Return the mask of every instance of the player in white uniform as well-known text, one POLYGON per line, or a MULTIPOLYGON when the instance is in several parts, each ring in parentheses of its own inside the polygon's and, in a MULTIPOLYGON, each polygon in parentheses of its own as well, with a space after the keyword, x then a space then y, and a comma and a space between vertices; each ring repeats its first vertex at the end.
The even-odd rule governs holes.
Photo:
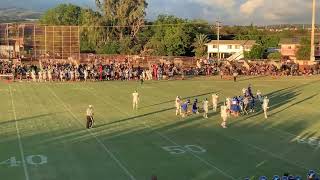
POLYGON ((243 88, 242 91, 243 96, 245 96, 247 93, 247 89, 245 88, 243 88))
POLYGON ((243 109, 242 107, 243 114, 247 114, 248 116, 248 110, 247 112, 249 105, 249 97, 245 96, 243 99, 243 109))
POLYGON ((228 110, 232 109, 231 108, 231 105, 232 101, 231 103, 231 98, 227 97, 229 98, 226 98, 226 105, 228 110))
POLYGON ((213 110, 215 112, 217 112, 217 108, 219 99, 219 96, 217 94, 213 94, 212 96, 212 100, 213 110))
POLYGON ((181 115, 181 99, 178 95, 175 100, 176 114, 176 116, 181 115))
POLYGON ((86 128, 88 129, 92 128, 94 124, 94 120, 93 115, 94 115, 93 111, 93 107, 94 106, 90 105, 89 106, 87 109, 86 113, 87 119, 86 128))
POLYGON ((203 108, 204 112, 203 117, 207 119, 208 117, 209 106, 208 108, 209 104, 207 97, 203 102, 203 108))
POLYGON ((268 108, 269 110, 269 100, 267 96, 263 99, 263 101, 262 108, 264 112, 265 119, 267 119, 268 118, 267 113, 268 108))
POLYGON ((139 95, 139 94, 136 90, 133 94, 132 92, 133 100, 133 110, 137 110, 138 109, 139 95))
POLYGON ((221 125, 223 128, 227 128, 226 123, 227 125, 228 111, 227 107, 228 106, 225 105, 221 106, 221 115, 222 121, 221 125))
POLYGON ((262 94, 260 90, 258 90, 256 95, 257 97, 257 98, 261 104, 263 103, 262 94))

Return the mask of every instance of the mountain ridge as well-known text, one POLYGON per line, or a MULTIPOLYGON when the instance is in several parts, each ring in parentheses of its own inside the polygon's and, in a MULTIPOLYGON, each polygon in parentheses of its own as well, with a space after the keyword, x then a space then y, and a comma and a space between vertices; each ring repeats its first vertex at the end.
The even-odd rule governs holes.
POLYGON ((0 8, 0 23, 4 23, 19 22, 34 20, 36 20, 40 18, 43 13, 44 12, 39 11, 35 11, 27 9, 22 8, 10 7, 8 8, 0 8))

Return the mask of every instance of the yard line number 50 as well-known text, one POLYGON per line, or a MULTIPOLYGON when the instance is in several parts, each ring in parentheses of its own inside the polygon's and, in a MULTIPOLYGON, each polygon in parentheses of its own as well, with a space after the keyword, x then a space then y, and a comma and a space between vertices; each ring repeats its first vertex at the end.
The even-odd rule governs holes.
POLYGON ((204 153, 207 151, 203 148, 199 146, 195 145, 186 145, 182 146, 165 146, 161 148, 167 151, 171 154, 183 154, 187 152, 198 153, 196 154, 204 153))
MULTIPOLYGON (((48 162, 48 158, 46 156, 42 155, 30 155, 25 157, 25 160, 27 164, 35 166, 46 164, 48 162)), ((0 165, 7 165, 9 167, 19 167, 21 165, 21 161, 18 161, 16 157, 13 156, 8 159, 4 161, 0 162, 0 165)))

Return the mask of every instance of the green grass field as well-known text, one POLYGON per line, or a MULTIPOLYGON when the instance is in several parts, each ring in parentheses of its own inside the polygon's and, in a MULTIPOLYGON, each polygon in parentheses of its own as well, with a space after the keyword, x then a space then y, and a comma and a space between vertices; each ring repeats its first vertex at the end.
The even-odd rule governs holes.
POLYGON ((159 180, 216 180, 243 179, 248 176, 254 179, 262 175, 270 177, 288 172, 305 177, 306 172, 310 169, 319 170, 320 157, 319 152, 319 140, 311 138, 319 137, 320 121, 320 84, 319 77, 289 77, 275 80, 271 78, 244 78, 236 84, 230 81, 204 78, 180 81, 171 81, 147 82, 142 86, 136 82, 41 83, 0 83, 0 179, 9 180, 149 180, 152 175, 157 175, 159 180), (228 130, 220 128, 220 114, 211 112, 208 119, 203 119, 201 114, 188 117, 184 119, 175 116, 174 99, 178 95, 192 100, 196 97, 202 100, 216 92, 220 94, 220 100, 228 96, 240 95, 242 88, 247 87, 250 82, 255 92, 259 89, 270 98, 270 118, 265 120, 262 113, 258 112, 235 119, 230 118, 228 130), (85 130, 85 110, 90 103, 95 106, 95 129, 85 130), (141 98, 140 108, 136 113, 132 109, 131 94, 135 89, 139 90, 141 98))

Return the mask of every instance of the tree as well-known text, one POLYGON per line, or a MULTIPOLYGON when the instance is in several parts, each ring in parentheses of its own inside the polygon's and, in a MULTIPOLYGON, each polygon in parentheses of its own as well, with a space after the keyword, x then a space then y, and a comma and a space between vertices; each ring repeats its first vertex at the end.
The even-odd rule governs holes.
POLYGON ((255 27, 251 25, 252 26, 241 28, 239 28, 236 37, 236 39, 243 40, 255 40, 258 45, 259 46, 254 47, 253 52, 249 52, 245 53, 245 57, 247 58, 254 59, 261 59, 263 58, 263 52, 267 50, 269 48, 274 48, 278 47, 280 41, 280 37, 279 36, 275 34, 271 34, 270 32, 264 31, 260 31, 255 27), (262 55, 259 54, 261 54, 262 52, 262 55))
POLYGON ((146 0, 96 0, 96 4, 103 13, 103 16, 105 23, 115 26, 114 32, 116 36, 121 40, 127 35, 133 39, 135 39, 141 28, 144 24, 145 20, 147 4, 146 0))
POLYGON ((244 54, 245 58, 250 59, 261 59, 263 58, 264 48, 263 46, 259 45, 254 45, 251 50, 252 51, 246 52, 244 54))
POLYGON ((193 46, 194 48, 193 52, 195 52, 195 56, 201 58, 199 57, 204 57, 206 54, 207 53, 206 44, 207 42, 208 44, 209 40, 207 36, 208 35, 202 34, 197 34, 195 39, 194 40, 193 46))
POLYGON ((78 6, 70 4, 61 4, 56 7, 51 9, 50 9, 44 13, 45 14, 41 17, 40 22, 41 24, 50 25, 72 25, 76 26, 81 24, 80 20, 82 8, 78 6))
POLYGON ((309 38, 302 38, 300 42, 300 46, 297 52, 296 51, 296 56, 298 60, 309 60, 310 58, 311 46, 311 42, 309 38))
POLYGON ((119 54, 119 51, 120 47, 118 42, 114 41, 110 41, 100 47, 98 48, 97 48, 96 52, 99 54, 119 54))
POLYGON ((198 21, 191 21, 173 16, 163 15, 159 15, 155 22, 153 23, 152 32, 152 36, 146 45, 144 51, 151 55, 170 56, 194 55, 192 45, 194 39, 198 33, 198 31, 205 31, 205 28, 201 28, 204 24, 198 21))
POLYGON ((102 53, 102 52, 101 48, 105 48, 108 43, 109 36, 110 36, 106 30, 101 26, 105 25, 103 23, 101 14, 90 9, 82 9, 81 14, 80 20, 81 24, 80 32, 81 46, 81 51, 83 52, 87 52, 87 51, 91 52, 93 51, 102 53))
POLYGON ((281 53, 279 52, 273 52, 275 53, 271 53, 268 55, 268 59, 277 60, 281 59, 281 53))
POLYGON ((260 38, 258 43, 263 46, 265 50, 272 47, 273 48, 274 48, 278 47, 280 40, 281 39, 277 36, 272 36, 264 35, 261 37, 260 38))

